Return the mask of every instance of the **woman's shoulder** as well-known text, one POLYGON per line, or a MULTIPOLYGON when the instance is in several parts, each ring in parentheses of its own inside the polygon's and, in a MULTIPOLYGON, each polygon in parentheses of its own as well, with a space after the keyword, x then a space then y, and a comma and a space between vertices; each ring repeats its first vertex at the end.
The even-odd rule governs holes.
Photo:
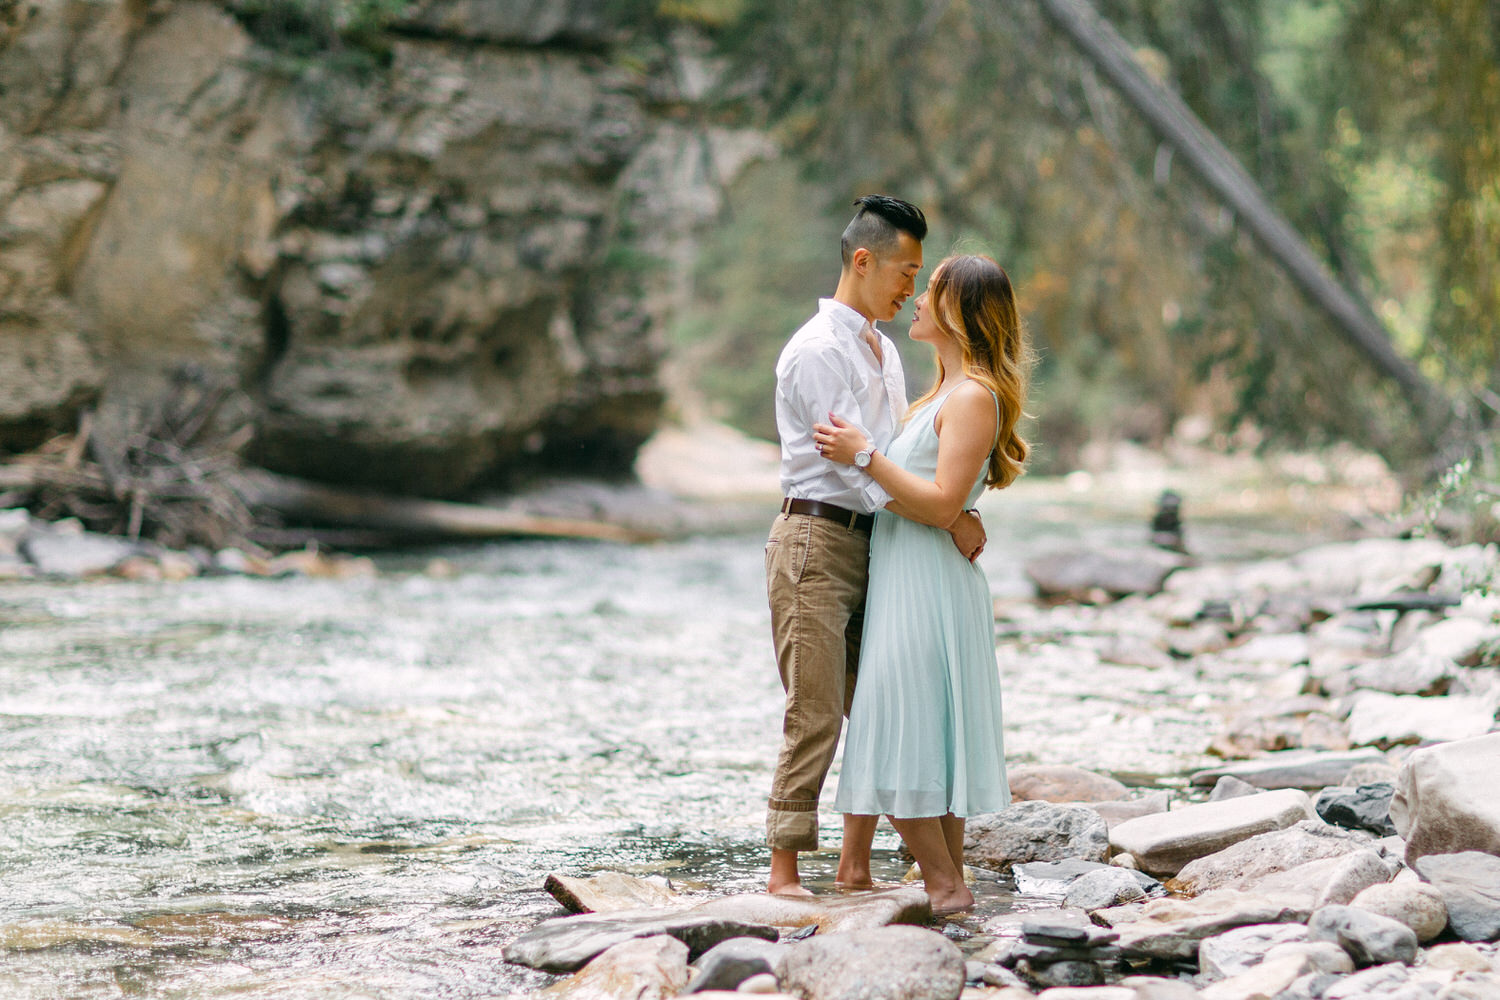
POLYGON ((956 386, 951 392, 947 401, 950 405, 955 403, 964 410, 992 409, 996 401, 995 393, 983 383, 974 379, 969 379, 956 386))

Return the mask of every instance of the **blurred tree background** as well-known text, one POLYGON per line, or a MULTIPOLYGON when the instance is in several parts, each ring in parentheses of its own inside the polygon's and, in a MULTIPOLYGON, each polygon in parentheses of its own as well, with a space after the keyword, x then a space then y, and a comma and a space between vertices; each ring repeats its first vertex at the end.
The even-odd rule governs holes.
MULTIPOLYGON (((1377 376, 1207 189, 1196 180, 1033 2, 966 0, 675 0, 648 5, 657 25, 694 22, 715 39, 724 118, 761 124, 777 138, 785 155, 754 167, 728 193, 726 216, 692 277, 691 303, 672 329, 675 384, 693 387, 708 414, 772 438, 771 371, 781 345, 837 280, 836 238, 855 196, 876 190, 921 203, 933 225, 926 247, 929 265, 954 248, 992 253, 1011 272, 1042 360, 1032 412, 1038 417, 1039 471, 1076 468, 1088 441, 1124 439, 1154 445, 1191 426, 1222 446, 1235 441, 1314 446, 1343 438, 1378 451, 1399 467, 1426 471, 1443 459, 1392 383, 1377 376)), ((1471 442, 1500 406, 1500 0, 1095 0, 1151 78, 1182 96, 1343 284, 1368 301, 1402 353, 1452 400, 1471 442)), ((928 378, 927 358, 902 347, 917 383, 928 378)), ((906 313, 887 330, 904 342, 906 313)))

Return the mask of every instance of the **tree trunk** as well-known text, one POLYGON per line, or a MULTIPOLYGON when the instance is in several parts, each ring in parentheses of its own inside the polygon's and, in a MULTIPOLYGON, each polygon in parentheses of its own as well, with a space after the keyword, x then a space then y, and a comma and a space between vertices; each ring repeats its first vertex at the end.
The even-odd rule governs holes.
POLYGON ((1340 283, 1279 212, 1234 157, 1174 92, 1152 80, 1140 67, 1126 41, 1084 0, 1040 0, 1042 11, 1112 83, 1126 100, 1168 144, 1175 148, 1213 194, 1234 210, 1254 237, 1316 307, 1325 312, 1345 339, 1382 374, 1402 386, 1416 416, 1427 431, 1435 435, 1451 427, 1455 416, 1452 401, 1394 349, 1387 332, 1364 300, 1340 283))

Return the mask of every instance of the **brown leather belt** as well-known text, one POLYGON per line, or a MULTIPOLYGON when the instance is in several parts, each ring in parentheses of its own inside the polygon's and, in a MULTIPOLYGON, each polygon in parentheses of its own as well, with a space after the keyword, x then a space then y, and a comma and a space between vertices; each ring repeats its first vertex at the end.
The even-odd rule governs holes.
POLYGON ((874 515, 854 512, 832 504, 814 500, 785 498, 781 507, 782 512, 788 514, 803 514, 828 519, 842 524, 850 529, 868 533, 873 529, 874 515))

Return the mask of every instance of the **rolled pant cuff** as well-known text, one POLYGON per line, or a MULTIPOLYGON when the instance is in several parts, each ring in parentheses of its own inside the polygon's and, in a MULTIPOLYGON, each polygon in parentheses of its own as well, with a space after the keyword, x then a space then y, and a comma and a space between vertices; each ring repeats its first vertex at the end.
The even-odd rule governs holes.
POLYGON ((798 800, 794 801, 770 799, 766 822, 768 846, 776 850, 812 851, 818 848, 817 800, 798 800))

